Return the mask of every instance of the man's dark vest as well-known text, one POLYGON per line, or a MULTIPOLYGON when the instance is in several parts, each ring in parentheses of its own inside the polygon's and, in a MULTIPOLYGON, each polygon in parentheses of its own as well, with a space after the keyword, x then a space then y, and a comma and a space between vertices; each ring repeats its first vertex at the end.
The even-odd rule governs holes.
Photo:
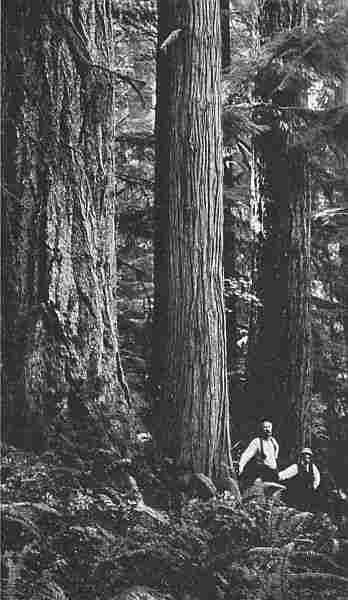
POLYGON ((307 490, 313 490, 314 488, 314 468, 312 463, 309 465, 310 467, 308 472, 301 463, 299 464, 298 465, 298 475, 295 477, 299 478, 304 486, 307 490))

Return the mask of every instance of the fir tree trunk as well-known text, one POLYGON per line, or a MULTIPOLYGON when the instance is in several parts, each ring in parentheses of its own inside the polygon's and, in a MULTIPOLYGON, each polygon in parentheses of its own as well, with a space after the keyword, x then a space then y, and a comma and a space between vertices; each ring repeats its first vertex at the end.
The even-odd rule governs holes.
MULTIPOLYGON (((5 424, 9 441, 33 448, 42 448, 47 442, 48 433, 76 418, 82 429, 90 422, 103 437, 102 419, 105 406, 116 406, 124 415, 126 389, 119 360, 116 325, 116 214, 114 180, 114 77, 109 70, 114 68, 111 0, 64 0, 49 2, 38 0, 28 3, 15 0, 7 4, 4 19, 4 84, 3 110, 5 127, 3 225, 3 309, 5 424)), ((86 445, 94 443, 86 431, 86 445)))
POLYGON ((174 457, 182 466, 213 476, 219 473, 223 463, 230 464, 229 416, 226 365, 226 341, 223 299, 222 242, 223 213, 222 192, 222 152, 220 72, 221 48, 219 3, 212 0, 189 0, 185 3, 165 1, 159 3, 159 17, 160 43, 165 45, 159 52, 158 76, 156 193, 155 292, 153 378, 158 394, 155 410, 157 438, 162 452, 174 457), (167 40, 172 31, 177 33, 167 40))
MULTIPOLYGON (((269 130, 256 136, 254 142, 253 191, 253 218, 258 227, 256 234, 255 291, 263 306, 254 311, 255 320, 251 329, 249 365, 249 377, 250 411, 256 419, 267 417, 273 421, 285 455, 310 440, 311 357, 310 292, 310 239, 311 205, 306 152, 294 144, 290 114, 279 111, 279 106, 303 106, 303 99, 297 90, 286 89, 275 91, 279 80, 270 72, 261 74, 256 90, 257 100, 270 101, 268 109, 260 108, 255 115, 257 122, 268 126, 269 130)), ((304 2, 282 2, 260 2, 258 18, 258 36, 262 43, 277 32, 304 25, 304 2)))

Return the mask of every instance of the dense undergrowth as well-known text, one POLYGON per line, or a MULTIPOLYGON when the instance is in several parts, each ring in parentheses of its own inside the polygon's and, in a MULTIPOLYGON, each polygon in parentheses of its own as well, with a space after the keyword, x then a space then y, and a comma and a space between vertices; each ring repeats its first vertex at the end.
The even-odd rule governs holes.
POLYGON ((129 475, 128 462, 114 461, 110 455, 96 455, 71 466, 53 451, 39 456, 8 447, 3 449, 2 464, 2 598, 14 600, 116 599, 121 590, 136 585, 144 585, 177 598, 208 600, 258 600, 329 599, 342 600, 348 597, 348 525, 342 522, 340 527, 325 514, 301 513, 284 505, 274 497, 267 499, 257 491, 241 504, 229 493, 225 492, 207 501, 182 496, 180 506, 171 503, 171 494, 159 469, 155 474, 139 456, 134 468, 141 488, 152 487, 155 509, 147 509, 135 478, 129 475))

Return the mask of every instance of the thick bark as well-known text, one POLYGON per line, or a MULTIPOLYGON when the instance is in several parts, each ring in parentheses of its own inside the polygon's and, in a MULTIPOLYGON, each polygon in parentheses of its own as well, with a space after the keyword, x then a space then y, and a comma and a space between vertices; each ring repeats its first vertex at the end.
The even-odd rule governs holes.
MULTIPOLYGON (((251 330, 253 335, 250 337, 249 380, 250 410, 255 418, 266 417, 272 419, 281 441, 284 455, 310 441, 311 353, 310 297, 310 220, 312 218, 306 153, 295 146, 288 113, 286 123, 277 108, 282 105, 301 105, 304 102, 299 93, 286 90, 272 94, 269 109, 260 109, 254 117, 270 129, 254 138, 253 189, 254 219, 258 223, 255 274, 255 290, 263 306, 255 311, 256 319, 251 330)), ((258 35, 262 43, 277 32, 304 24, 304 2, 267 2, 259 5, 258 35)), ((268 100, 269 88, 262 72, 256 92, 260 100, 268 100)), ((268 79, 268 85, 274 86, 277 82, 268 79)))
POLYGON ((162 451, 174 457, 184 466, 211 476, 219 473, 223 463, 230 464, 229 420, 226 363, 225 317, 223 304, 222 239, 223 210, 222 197, 222 146, 220 92, 220 16, 218 3, 213 0, 189 0, 185 2, 159 2, 160 45, 172 31, 180 30, 178 34, 159 54, 158 79, 156 193, 155 288, 153 379, 158 395, 155 411, 157 437, 162 451))
POLYGON ((114 79, 109 69, 114 68, 111 13, 111 0, 66 0, 47 3, 42 0, 30 3, 14 0, 7 4, 4 19, 4 88, 3 107, 5 127, 3 225, 3 332, 5 423, 8 440, 30 447, 42 448, 54 424, 71 419, 91 419, 99 430, 104 407, 114 403, 124 412, 124 385, 118 354, 116 323, 116 215, 114 187, 114 79))

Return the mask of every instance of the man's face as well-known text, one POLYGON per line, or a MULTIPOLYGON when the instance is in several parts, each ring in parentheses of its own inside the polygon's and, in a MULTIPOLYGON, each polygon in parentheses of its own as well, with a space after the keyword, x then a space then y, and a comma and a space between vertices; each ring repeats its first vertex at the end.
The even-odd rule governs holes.
POLYGON ((303 454, 302 453, 301 458, 303 462, 303 463, 307 464, 311 462, 311 455, 309 454, 303 454))
POLYGON ((262 432, 265 437, 271 437, 272 433, 272 423, 268 421, 264 421, 263 423, 262 421, 262 427, 261 425, 262 432))

